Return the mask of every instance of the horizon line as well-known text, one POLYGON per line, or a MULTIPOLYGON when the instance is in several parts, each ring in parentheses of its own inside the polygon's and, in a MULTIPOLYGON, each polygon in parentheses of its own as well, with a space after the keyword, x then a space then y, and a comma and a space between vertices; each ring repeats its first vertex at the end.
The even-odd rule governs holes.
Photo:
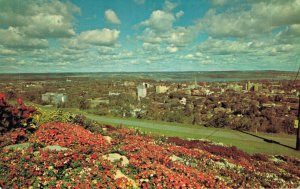
POLYGON ((221 70, 211 71, 207 70, 205 71, 95 71, 87 72, 89 71, 77 72, 16 72, 0 73, 1 75, 10 74, 73 74, 96 73, 170 73, 175 72, 179 73, 190 72, 267 72, 296 72, 298 71, 282 70, 229 70, 219 71, 221 70))

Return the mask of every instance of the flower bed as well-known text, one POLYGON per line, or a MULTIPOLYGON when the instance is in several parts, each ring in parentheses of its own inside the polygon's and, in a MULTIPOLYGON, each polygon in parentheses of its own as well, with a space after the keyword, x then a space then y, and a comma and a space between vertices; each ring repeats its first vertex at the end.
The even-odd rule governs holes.
POLYGON ((89 131, 85 129, 81 126, 72 124, 56 122, 50 122, 40 126, 38 130, 32 136, 29 141, 35 143, 41 144, 45 146, 50 145, 58 145, 64 147, 75 149, 79 149, 85 150, 89 149, 93 151, 102 151, 108 148, 108 145, 102 135, 98 134, 94 134, 89 131))

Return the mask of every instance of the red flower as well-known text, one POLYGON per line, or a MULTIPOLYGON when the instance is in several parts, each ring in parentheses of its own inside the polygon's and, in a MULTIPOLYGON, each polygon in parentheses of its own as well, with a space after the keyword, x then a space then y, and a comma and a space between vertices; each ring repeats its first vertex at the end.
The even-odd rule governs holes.
POLYGON ((29 118, 30 114, 29 112, 25 111, 24 113, 23 111, 22 117, 25 119, 29 118))
POLYGON ((23 102, 21 98, 19 98, 18 97, 17 102, 20 106, 23 105, 23 102))
POLYGON ((12 113, 15 117, 19 112, 18 108, 12 108, 12 113))
POLYGON ((78 159, 78 155, 76 154, 75 154, 72 156, 74 160, 77 160, 78 159))
POLYGON ((5 95, 4 93, 0 93, 0 101, 5 101, 6 96, 5 95))

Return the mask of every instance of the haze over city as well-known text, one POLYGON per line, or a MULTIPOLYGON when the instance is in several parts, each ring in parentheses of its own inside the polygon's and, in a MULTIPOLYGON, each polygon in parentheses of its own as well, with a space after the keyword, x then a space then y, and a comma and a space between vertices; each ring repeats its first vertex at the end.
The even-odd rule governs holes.
POLYGON ((102 0, 92 1, 76 0, 68 1, 0 0, 0 73, 53 72, 117 72, 172 71, 215 71, 238 70, 272 70, 297 71, 299 66, 300 38, 300 0, 210 0, 168 1, 158 0, 154 1, 146 0, 129 0, 125 1, 117 0, 108 1, 102 0))

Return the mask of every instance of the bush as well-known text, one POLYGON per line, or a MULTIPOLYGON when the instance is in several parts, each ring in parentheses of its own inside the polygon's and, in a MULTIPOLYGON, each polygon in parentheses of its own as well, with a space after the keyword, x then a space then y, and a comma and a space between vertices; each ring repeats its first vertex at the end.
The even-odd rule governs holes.
POLYGON ((32 117, 31 117, 35 112, 36 114, 36 109, 30 106, 26 106, 20 98, 17 99, 17 103, 16 105, 12 105, 7 102, 5 94, 1 93, 0 94, 0 133, 5 133, 11 130, 18 128, 23 128, 27 131, 33 132, 31 131, 35 130, 35 126, 32 122, 32 117))
POLYGON ((74 117, 72 113, 68 112, 64 112, 63 110, 59 109, 54 110, 38 109, 39 114, 34 115, 33 118, 33 122, 38 126, 45 123, 50 122, 58 122, 71 123, 73 118, 74 117))
POLYGON ((215 114, 209 122, 208 120, 207 126, 219 128, 227 127, 229 124, 228 115, 227 115, 224 113, 217 113, 219 114, 215 114))
POLYGON ((103 133, 102 126, 96 122, 92 120, 87 118, 86 116, 82 115, 75 115, 72 119, 72 123, 77 124, 82 126, 86 129, 94 133, 101 133, 101 134, 103 133))

